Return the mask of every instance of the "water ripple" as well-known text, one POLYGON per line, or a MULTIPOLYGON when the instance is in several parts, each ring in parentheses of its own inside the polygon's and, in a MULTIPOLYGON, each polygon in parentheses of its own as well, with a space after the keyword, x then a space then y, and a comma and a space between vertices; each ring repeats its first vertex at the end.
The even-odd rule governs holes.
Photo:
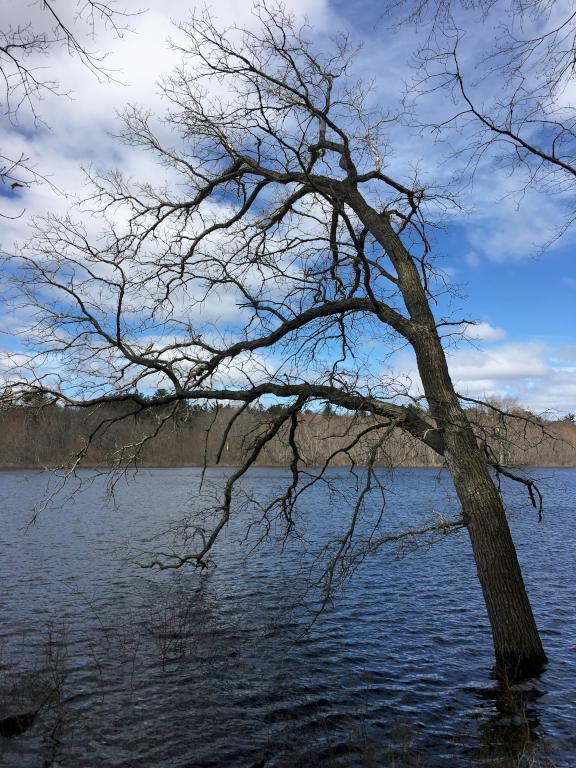
MULTIPOLYGON (((85 493, 42 514, 36 526, 25 533, 22 528, 47 479, 41 472, 1 472, 4 507, 1 520, 0 599, 0 711, 9 713, 23 706, 37 707, 46 691, 56 691, 26 734, 13 739, 0 738, 0 763, 8 768, 132 766, 167 768, 281 768, 301 766, 439 766, 576 766, 575 734, 576 647, 574 533, 575 470, 547 471, 549 515, 539 527, 516 488, 506 488, 518 550, 551 664, 540 679, 507 689, 491 677, 491 641, 468 543, 463 535, 399 558, 389 550, 368 559, 313 627, 301 601, 309 566, 325 535, 335 532, 350 510, 314 492, 300 512, 307 543, 289 542, 283 551, 273 537, 254 553, 237 543, 246 518, 235 518, 219 545, 218 568, 208 574, 142 572, 126 556, 195 508, 199 473, 191 469, 145 471, 117 489, 116 506, 106 501, 104 484, 97 481, 85 493)), ((390 526, 411 523, 455 502, 449 481, 434 470, 399 470, 385 480, 394 490, 386 510, 390 526)), ((246 480, 248 492, 266 492, 286 482, 284 470, 255 470, 246 480)), ((220 485, 226 473, 212 470, 208 480, 220 485)), ((345 476, 334 473, 335 482, 347 483, 345 476)))

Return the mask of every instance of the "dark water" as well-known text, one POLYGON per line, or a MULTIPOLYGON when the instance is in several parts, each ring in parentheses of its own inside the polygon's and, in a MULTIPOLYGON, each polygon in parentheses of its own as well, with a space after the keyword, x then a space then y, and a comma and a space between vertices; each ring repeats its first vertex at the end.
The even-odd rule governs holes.
MULTIPOLYGON (((217 548, 218 567, 206 573, 144 570, 134 563, 159 546, 152 537, 206 502, 198 494, 198 470, 144 470, 128 483, 118 483, 113 501, 106 494, 106 480, 99 479, 70 501, 60 500, 41 513, 35 527, 23 529, 47 482, 45 473, 1 472, 0 718, 41 708, 31 726, 20 735, 0 739, 0 766, 154 766, 171 767, 247 766, 576 766, 576 627, 575 528, 576 470, 541 470, 547 510, 541 525, 518 487, 505 489, 513 532, 550 663, 541 678, 511 688, 491 677, 491 642, 466 535, 451 536, 429 547, 401 552, 388 547, 367 559, 312 627, 310 613, 316 594, 304 591, 316 571, 309 569, 322 541, 336 535, 351 512, 344 498, 318 487, 299 506, 299 528, 306 536, 283 544, 274 525, 262 547, 250 549, 263 527, 254 529, 244 545, 238 542, 252 508, 239 509, 217 548)), ((440 511, 450 516, 456 507, 447 477, 433 470, 399 470, 381 475, 389 489, 384 518, 388 530, 421 523, 440 511)), ((260 469, 249 475, 245 489, 259 498, 287 481, 285 471, 260 469)), ((335 472, 331 480, 343 491, 351 483, 344 473, 335 472)), ((208 479, 217 487, 226 473, 213 470, 208 479)), ((172 545, 169 531, 162 537, 165 550, 172 545)))

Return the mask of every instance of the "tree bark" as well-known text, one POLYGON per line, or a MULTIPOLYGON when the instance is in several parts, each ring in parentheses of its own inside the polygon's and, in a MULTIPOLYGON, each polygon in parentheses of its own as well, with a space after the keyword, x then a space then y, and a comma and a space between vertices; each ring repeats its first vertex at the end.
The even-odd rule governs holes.
POLYGON ((462 514, 467 526, 479 578, 491 627, 497 667, 514 681, 539 673, 547 660, 532 611, 501 498, 465 413, 461 407, 449 376, 444 352, 435 329, 432 338, 416 343, 415 347, 420 375, 431 410, 444 435, 445 456, 462 508, 462 514))
POLYGON ((360 218, 375 236, 389 256, 397 273, 398 283, 411 323, 408 339, 415 352, 419 373, 431 413, 443 437, 444 455, 462 507, 462 515, 468 529, 478 574, 491 627, 497 667, 511 679, 520 679, 539 673, 547 660, 528 597, 500 495, 491 477, 489 469, 452 382, 442 344, 419 271, 414 260, 386 216, 382 216, 355 190, 349 191, 347 196, 360 218))

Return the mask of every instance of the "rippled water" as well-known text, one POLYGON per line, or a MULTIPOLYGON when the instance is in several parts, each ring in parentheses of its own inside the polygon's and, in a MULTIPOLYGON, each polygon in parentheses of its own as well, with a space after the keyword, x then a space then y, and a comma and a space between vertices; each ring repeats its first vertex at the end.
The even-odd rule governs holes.
MULTIPOLYGON (((250 548, 261 529, 239 544, 250 509, 240 510, 218 546, 217 567, 206 573, 144 570, 133 562, 155 547, 152 537, 203 503, 198 494, 199 470, 146 470, 116 486, 114 500, 107 497, 105 480, 97 479, 69 502, 60 501, 42 512, 35 527, 24 528, 45 487, 47 475, 37 472, 0 472, 3 505, 0 535, 0 718, 42 707, 32 725, 20 735, 0 739, 0 764, 8 766, 163 766, 260 766, 576 766, 575 708, 576 586, 574 563, 576 470, 542 470, 547 512, 541 525, 516 486, 506 489, 513 532, 550 663, 542 677, 511 689, 491 677, 491 642, 466 534, 449 537, 429 548, 402 552, 387 548, 368 558, 313 626, 301 600, 320 541, 337 532, 350 507, 318 488, 301 503, 299 524, 307 539, 281 542, 274 533, 256 550, 250 548)), ((456 509, 448 478, 435 470, 381 472, 388 489, 384 521, 390 530, 456 509)), ((260 496, 286 482, 285 470, 257 469, 246 479, 247 490, 260 496)), ((210 470, 208 481, 221 486, 226 471, 210 470)), ((343 490, 350 481, 343 472, 331 477, 343 490)))

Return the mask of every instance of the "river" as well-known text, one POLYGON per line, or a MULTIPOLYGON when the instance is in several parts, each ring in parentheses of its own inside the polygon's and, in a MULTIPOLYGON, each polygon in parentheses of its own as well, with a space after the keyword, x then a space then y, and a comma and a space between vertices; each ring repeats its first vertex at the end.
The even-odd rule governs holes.
MULTIPOLYGON (((190 569, 161 571, 142 568, 159 548, 169 555, 179 544, 179 521, 201 513, 206 503, 198 469, 157 469, 119 479, 111 494, 108 479, 95 472, 80 473, 81 491, 72 482, 39 512, 36 524, 29 525, 34 506, 44 499, 49 473, 26 471, 1 471, 0 719, 40 709, 29 724, 19 721, 20 734, 0 736, 0 765, 17 768, 56 767, 267 768, 322 766, 576 766, 576 590, 575 553, 576 469, 537 470, 546 499, 542 523, 519 486, 507 484, 504 491, 519 556, 550 663, 540 678, 510 687, 493 678, 490 634, 466 533, 452 534, 428 547, 387 545, 361 562, 349 561, 354 571, 314 621, 319 596, 314 586, 322 543, 336 537, 350 514, 350 477, 341 469, 330 476, 335 494, 317 484, 298 506, 297 535, 284 539, 280 525, 273 524, 262 544, 253 548, 266 529, 260 524, 244 535, 255 504, 238 505, 215 551, 216 566, 201 572, 190 569)), ((382 530, 392 532, 423 523, 438 515, 455 516, 456 502, 446 473, 430 469, 380 470, 386 490, 382 530)), ((259 501, 290 480, 287 470, 255 468, 243 483, 247 495, 259 501)), ((208 470, 203 488, 220 489, 229 470, 208 470)), ((375 498, 367 504, 366 518, 375 519, 381 510, 375 498)))

